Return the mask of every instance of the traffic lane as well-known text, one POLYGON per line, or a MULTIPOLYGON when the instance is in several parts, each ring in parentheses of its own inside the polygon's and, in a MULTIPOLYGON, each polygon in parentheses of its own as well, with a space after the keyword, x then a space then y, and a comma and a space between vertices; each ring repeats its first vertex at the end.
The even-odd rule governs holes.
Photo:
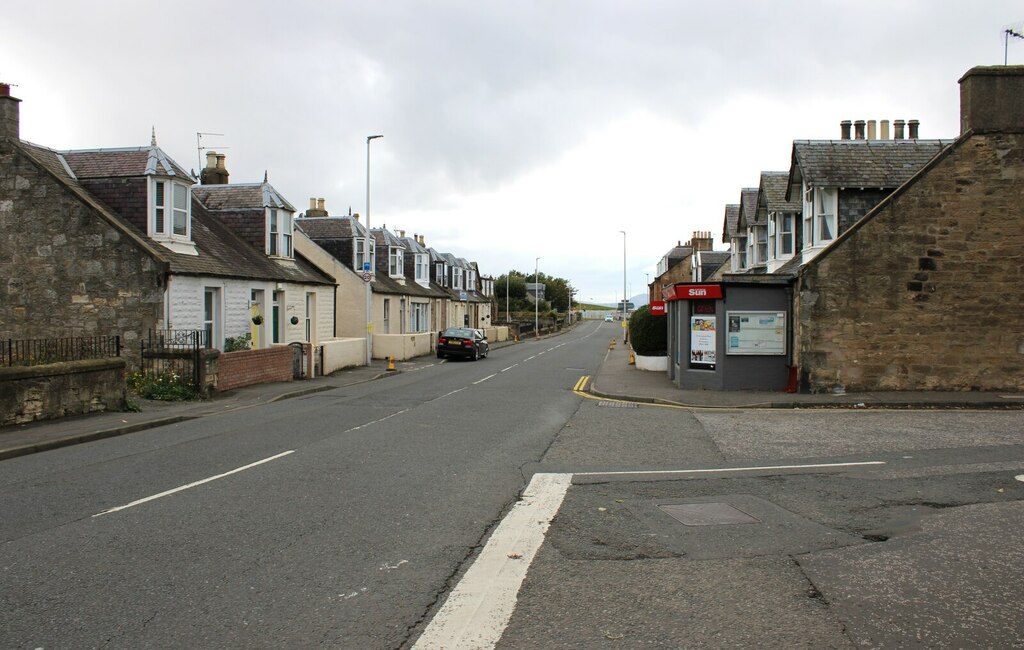
POLYGON ((833 634, 845 626, 856 641, 875 646, 895 645, 898 636, 878 637, 877 629, 900 630, 910 639, 928 621, 946 615, 938 645, 969 645, 970 633, 958 637, 954 602, 974 617, 969 627, 975 632, 988 621, 1001 633, 988 637, 996 647, 1019 643, 1022 638, 1007 631, 1015 619, 1019 627, 1019 608, 1003 604, 985 614, 995 598, 1012 598, 1005 586, 1021 584, 1020 548, 1006 549, 1019 534, 1024 487, 1010 471, 968 472, 951 479, 917 466, 918 475, 886 479, 881 472, 833 470, 799 474, 748 476, 719 475, 702 479, 572 484, 520 592, 517 607, 499 647, 539 647, 546 634, 572 643, 602 648, 614 641, 652 647, 789 646, 842 647, 849 641, 833 634), (686 525, 670 515, 671 506, 728 505, 758 520, 744 524, 686 525), (865 633, 851 629, 888 608, 890 614, 865 633), (987 530, 973 543, 969 531, 983 515, 988 513, 987 530), (989 595, 979 592, 988 583, 998 585, 989 595), (833 602, 832 593, 845 607, 820 607, 833 602), (928 578, 915 579, 914 569, 928 572, 928 578), (973 559, 964 567, 956 564, 969 554, 973 559), (748 587, 771 584, 763 593, 748 587), (877 595, 879 603, 859 611, 877 595), (772 642, 751 642, 763 635, 772 642))
POLYGON ((119 642, 129 643, 193 628, 204 632, 171 638, 208 643, 211 638, 239 643, 271 638, 306 644, 330 638, 331 629, 348 643, 388 646, 421 617, 456 568, 523 485, 519 466, 525 458, 537 459, 579 400, 569 391, 551 392, 550 373, 530 381, 517 380, 519 398, 539 406, 526 412, 497 381, 474 389, 481 394, 480 404, 498 404, 505 410, 472 411, 453 407, 453 400, 434 400, 414 417, 407 413, 307 445, 297 453, 244 474, 122 511, 18 540, 11 548, 20 561, 5 572, 6 592, 20 597, 9 605, 33 643, 55 637, 67 625, 80 631, 73 641, 102 638, 105 630, 120 629, 119 642), (31 604, 59 601, 62 617, 52 627, 31 604), (133 522, 104 536, 80 538, 104 521, 133 522), (329 555, 337 570, 318 582, 323 573, 316 549, 329 555), (100 606, 89 594, 110 593, 111 600, 100 606), (59 575, 77 575, 73 594, 59 575), (545 397, 562 403, 558 408, 541 405, 545 397), (291 623, 311 616, 317 620, 307 626, 291 623), (301 593, 282 591, 279 585, 294 585, 301 593), (63 567, 58 576, 46 572, 51 566, 63 567), (202 539, 198 553, 190 531, 202 539), (409 576, 386 582, 382 575, 409 576), (331 574, 345 579, 340 585, 330 581, 331 574), (366 548, 378 552, 367 561, 366 548), (293 469, 300 458, 307 466, 293 469), (158 594, 147 587, 161 584, 158 594))
POLYGON ((695 410, 694 414, 726 459, 774 459, 839 456, 981 446, 1018 445, 1024 440, 1024 413, 1020 411, 850 410, 806 410, 731 410, 725 411, 695 410))
POLYGON ((0 489, 0 510, 6 514, 0 522, 0 539, 8 540, 90 516, 97 511, 218 474, 289 449, 295 449, 351 428, 365 425, 445 395, 454 387, 466 388, 486 375, 494 367, 456 364, 448 368, 446 364, 429 368, 426 374, 407 373, 383 380, 198 419, 86 444, 3 461, 5 483, 0 489))

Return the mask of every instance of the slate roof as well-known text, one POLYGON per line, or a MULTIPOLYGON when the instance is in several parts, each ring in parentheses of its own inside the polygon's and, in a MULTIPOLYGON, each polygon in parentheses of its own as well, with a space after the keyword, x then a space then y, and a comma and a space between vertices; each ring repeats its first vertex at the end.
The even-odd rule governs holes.
POLYGON ((247 183, 216 185, 200 185, 193 187, 193 195, 198 198, 211 213, 222 211, 231 212, 256 209, 277 208, 295 212, 295 208, 286 200, 267 182, 261 183, 247 183))
POLYGON ((860 140, 794 141, 786 197, 801 199, 793 195, 794 187, 798 188, 802 179, 812 186, 863 188, 895 188, 907 181, 930 160, 954 141, 950 140, 860 140))
POLYGON ((322 239, 337 239, 362 238, 366 236, 366 227, 351 216, 341 216, 339 217, 307 217, 295 219, 294 224, 305 234, 313 240, 322 239))
POLYGON ((757 204, 758 188, 743 188, 741 191, 741 198, 739 206, 739 215, 737 223, 737 228, 745 232, 746 228, 755 225, 766 225, 763 223, 758 223, 756 219, 756 210, 757 204))
POLYGON ((745 238, 746 232, 740 232, 738 228, 738 224, 740 207, 739 204, 727 204, 725 207, 723 231, 723 237, 722 239, 724 243, 730 243, 732 238, 736 237, 745 238))
POLYGON ((114 178, 119 177, 135 177, 151 175, 159 175, 176 176, 194 183, 196 179, 176 163, 164 152, 154 144, 147 147, 104 149, 91 149, 66 151, 61 153, 78 179, 114 178))
POLYGON ((700 251, 700 277, 698 281, 706 281, 718 270, 720 266, 730 260, 731 253, 727 251, 700 251))
MULTIPOLYGON (((759 200, 758 211, 763 210, 767 212, 779 212, 802 213, 802 197, 795 196, 793 200, 786 200, 786 191, 788 184, 789 172, 782 171, 780 172, 762 172, 759 193, 759 200)), ((758 214, 759 219, 765 220, 767 215, 758 214)))
POLYGON ((378 246, 384 245, 383 246, 400 248, 404 249, 405 245, 401 238, 400 238, 390 231, 383 228, 373 228, 371 231, 378 246))
MULTIPOLYGON (((161 245, 95 197, 77 181, 83 178, 138 177, 145 176, 147 167, 153 159, 165 170, 159 156, 150 154, 154 148, 121 149, 61 152, 22 142, 29 154, 108 220, 138 242, 156 258, 166 263, 168 272, 185 275, 205 275, 243 279, 264 280, 314 284, 333 284, 333 280, 297 255, 294 264, 279 263, 267 257, 209 214, 193 194, 191 232, 198 255, 176 253, 161 245)), ((176 175, 182 174, 180 166, 172 165, 176 175)))

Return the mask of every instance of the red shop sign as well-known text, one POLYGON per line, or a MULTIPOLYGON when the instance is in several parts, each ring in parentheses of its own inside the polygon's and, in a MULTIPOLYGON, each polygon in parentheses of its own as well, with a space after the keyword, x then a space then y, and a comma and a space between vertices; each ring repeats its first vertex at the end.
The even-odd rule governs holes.
POLYGON ((663 297, 667 300, 689 300, 712 299, 720 299, 723 297, 721 284, 677 284, 663 290, 663 297))
POLYGON ((660 300, 655 300, 650 302, 650 314, 654 316, 664 316, 666 312, 665 302, 660 300))

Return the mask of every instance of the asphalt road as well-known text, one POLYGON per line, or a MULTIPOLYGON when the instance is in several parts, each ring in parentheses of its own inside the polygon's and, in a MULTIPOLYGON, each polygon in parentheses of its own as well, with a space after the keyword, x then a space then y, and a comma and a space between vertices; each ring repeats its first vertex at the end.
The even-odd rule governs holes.
POLYGON ((1024 583, 1024 481, 1024 412, 690 410, 604 403, 572 392, 578 380, 596 371, 619 324, 587 323, 564 335, 501 349, 479 362, 448 361, 378 381, 96 442, 0 462, 0 648, 276 648, 281 647, 410 648, 491 544, 535 473, 572 479, 526 575, 509 620, 500 622, 498 648, 863 647, 1011 647, 1024 644, 1020 585, 1024 583))
POLYGON ((571 390, 581 375, 594 372, 608 346, 607 328, 591 323, 562 336, 497 350, 478 362, 451 361, 377 381, 0 463, 0 538, 4 543, 0 580, 0 636, 3 648, 294 647, 394 648, 403 646, 526 484, 523 465, 537 463, 582 401, 571 390), (138 501, 218 476, 213 480, 148 501, 138 501))

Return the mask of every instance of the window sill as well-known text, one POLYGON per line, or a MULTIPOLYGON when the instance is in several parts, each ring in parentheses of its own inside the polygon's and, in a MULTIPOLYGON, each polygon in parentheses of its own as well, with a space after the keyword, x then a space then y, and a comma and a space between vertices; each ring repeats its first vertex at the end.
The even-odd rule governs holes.
POLYGON ((181 239, 171 239, 160 237, 150 237, 156 242, 171 251, 175 253, 193 256, 198 256, 198 251, 196 248, 195 243, 189 240, 181 239))

